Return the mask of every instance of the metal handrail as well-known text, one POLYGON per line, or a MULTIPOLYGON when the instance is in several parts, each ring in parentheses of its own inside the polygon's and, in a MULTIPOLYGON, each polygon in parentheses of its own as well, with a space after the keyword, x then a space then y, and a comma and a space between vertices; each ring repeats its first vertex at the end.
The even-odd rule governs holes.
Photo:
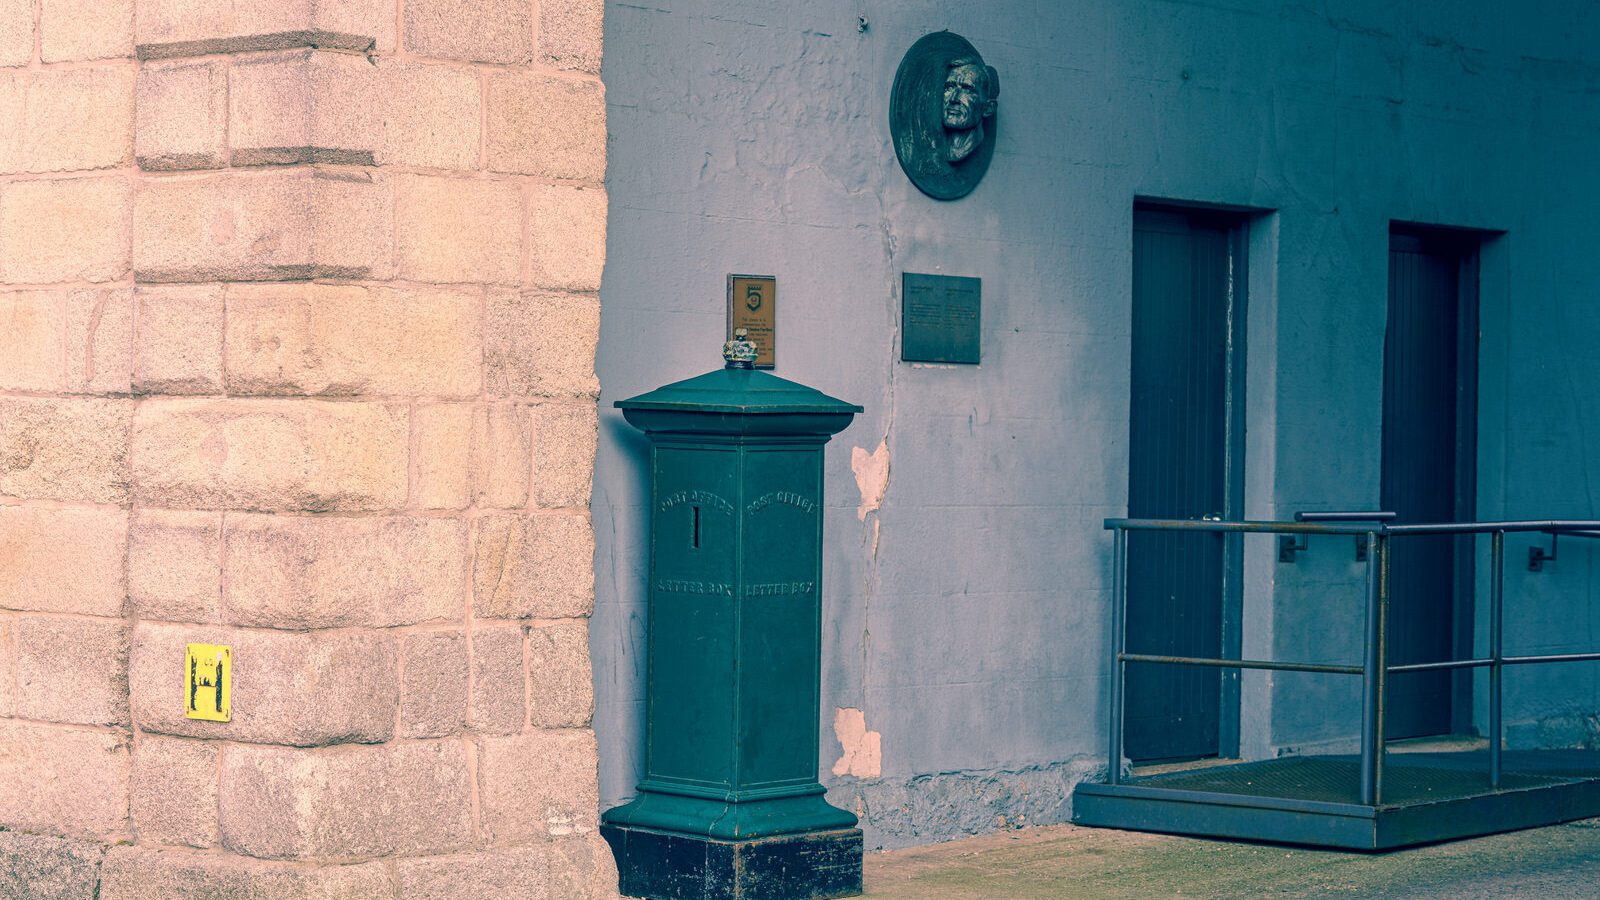
POLYGON ((1393 521, 1397 518, 1397 513, 1390 511, 1301 511, 1294 514, 1294 520, 1298 522, 1381 522, 1385 523, 1393 521))
POLYGON ((1517 533, 1534 532, 1587 535, 1586 532, 1600 531, 1600 520, 1517 520, 1512 521, 1457 523, 1437 523, 1394 525, 1385 526, 1383 530, 1392 535, 1430 535, 1496 533, 1517 533))
POLYGON ((1502 653, 1504 589, 1504 534, 1533 532, 1600 538, 1600 520, 1553 520, 1450 523, 1393 524, 1393 512, 1328 512, 1297 514, 1295 522, 1116 518, 1105 519, 1104 528, 1113 531, 1113 578, 1108 782, 1120 784, 1124 721, 1124 686, 1127 663, 1151 663, 1363 676, 1360 802, 1373 807, 1381 802, 1386 746, 1383 731, 1389 673, 1489 668, 1489 776, 1492 789, 1501 784, 1503 745, 1502 673, 1504 666, 1600 660, 1600 652, 1586 653, 1507 656, 1502 653), (1127 567, 1127 533, 1131 531, 1352 535, 1365 539, 1373 549, 1365 558, 1366 615, 1363 662, 1360 666, 1269 660, 1255 660, 1128 653, 1126 647, 1127 567), (1491 538, 1489 657, 1398 665, 1388 665, 1389 541, 1396 536, 1489 534, 1491 538))
POLYGON ((1359 535, 1374 533, 1388 535, 1425 535, 1515 533, 1539 532, 1569 536, 1600 538, 1600 520, 1523 520, 1490 522, 1450 523, 1385 524, 1373 518, 1376 514, 1369 513, 1363 518, 1354 518, 1355 514, 1340 514, 1351 518, 1330 519, 1312 518, 1313 514, 1297 521, 1193 519, 1108 518, 1104 520, 1105 530, 1190 531, 1288 534, 1359 535), (1370 522, 1374 524, 1348 524, 1354 522, 1370 522))
POLYGON ((1103 520, 1106 530, 1191 531, 1287 534, 1360 535, 1383 530, 1372 526, 1331 523, 1296 522, 1261 520, 1228 521, 1217 519, 1169 519, 1110 518, 1103 520))

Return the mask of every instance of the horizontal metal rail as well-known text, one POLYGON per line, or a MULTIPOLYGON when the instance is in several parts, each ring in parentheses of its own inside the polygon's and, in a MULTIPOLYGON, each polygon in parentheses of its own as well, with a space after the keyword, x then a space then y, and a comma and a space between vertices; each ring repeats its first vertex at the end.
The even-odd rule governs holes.
MULTIPOLYGON (((1388 666, 1388 673, 1399 673, 1462 669, 1487 667, 1494 664, 1495 660, 1486 658, 1444 661, 1388 666)), ((1502 656, 1499 660, 1500 665, 1517 665, 1571 662, 1600 661, 1600 652, 1586 653, 1510 656, 1502 656)))
POLYGON ((1390 511, 1304 511, 1295 513, 1294 520, 1298 522, 1387 522, 1394 521, 1397 517, 1397 513, 1390 511))
POLYGON ((1397 536, 1542 532, 1600 539, 1600 520, 1524 520, 1478 523, 1432 523, 1396 525, 1374 520, 1374 513, 1339 513, 1340 518, 1324 520, 1319 518, 1293 522, 1256 520, 1237 521, 1176 519, 1108 518, 1103 521, 1106 530, 1169 531, 1331 535, 1359 535, 1373 533, 1397 536), (1365 521, 1372 524, 1351 524, 1365 521))
POLYGON ((1126 662, 1190 665, 1223 668, 1285 671, 1361 675, 1364 671, 1362 667, 1350 665, 1302 663, 1255 660, 1169 656, 1146 654, 1121 653, 1119 659, 1126 662))
POLYGON ((1512 656, 1502 657, 1500 661, 1504 665, 1515 665, 1591 661, 1600 661, 1600 653, 1575 653, 1573 654, 1562 654, 1523 656, 1512 656))
POLYGON ((1109 518, 1103 521, 1106 530, 1149 531, 1177 531, 1278 534, 1358 535, 1384 531, 1382 526, 1362 526, 1332 523, 1258 521, 1184 520, 1122 518, 1109 518))
POLYGON ((1494 660, 1489 658, 1480 659, 1454 660, 1388 666, 1387 671, 1392 674, 1397 673, 1464 669, 1489 666, 1494 664, 1494 660))
POLYGON ((1390 525, 1383 526, 1381 530, 1388 535, 1427 535, 1543 532, 1548 533, 1575 534, 1594 531, 1600 532, 1600 521, 1590 520, 1551 520, 1529 521, 1521 520, 1479 523, 1445 523, 1390 525))
POLYGON ((1120 783, 1124 733, 1126 665, 1134 663, 1362 676, 1361 803, 1374 806, 1381 802, 1386 741, 1383 736, 1389 674, 1489 668, 1489 772, 1491 788, 1500 787, 1504 740, 1502 670, 1510 665, 1600 661, 1600 652, 1508 656, 1503 654, 1504 536, 1508 533, 1538 533, 1600 539, 1600 520, 1526 520, 1460 523, 1393 524, 1394 513, 1380 511, 1334 511, 1297 514, 1295 522, 1250 520, 1107 518, 1103 526, 1114 533, 1110 700, 1109 782, 1120 783), (1128 531, 1357 536, 1359 545, 1373 544, 1372 552, 1365 557, 1366 603, 1365 651, 1363 665, 1352 665, 1131 653, 1126 650, 1128 531), (1395 537, 1490 534, 1489 657, 1387 665, 1390 541, 1395 537))

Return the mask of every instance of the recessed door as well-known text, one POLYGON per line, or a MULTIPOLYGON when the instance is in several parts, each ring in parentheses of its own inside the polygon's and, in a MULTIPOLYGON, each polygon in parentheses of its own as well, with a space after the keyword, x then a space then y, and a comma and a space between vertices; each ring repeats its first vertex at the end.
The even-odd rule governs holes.
MULTIPOLYGON (((1232 515, 1237 507, 1236 445, 1239 333, 1242 309, 1242 225, 1237 218, 1196 210, 1135 208, 1129 497, 1129 517, 1181 519, 1232 515)), ((1224 654, 1230 544, 1222 534, 1131 532, 1128 539, 1126 640, 1129 652, 1216 658, 1224 654)), ((1225 739, 1221 723, 1227 685, 1237 686, 1234 673, 1208 668, 1139 663, 1127 667, 1125 719, 1125 750, 1136 762, 1217 756, 1225 739)))
MULTIPOLYGON (((1381 501, 1384 509, 1396 512, 1398 523, 1450 522, 1474 519, 1476 371, 1477 351, 1476 294, 1477 278, 1476 247, 1453 233, 1398 230, 1391 233, 1387 338, 1385 352, 1381 501)), ((1470 616, 1463 608, 1472 586, 1470 539, 1447 536, 1394 538, 1390 570, 1389 663, 1397 665, 1450 659, 1470 627, 1470 616)), ((1450 733, 1457 681, 1449 671, 1398 674, 1390 679, 1385 734, 1392 739, 1450 733)))

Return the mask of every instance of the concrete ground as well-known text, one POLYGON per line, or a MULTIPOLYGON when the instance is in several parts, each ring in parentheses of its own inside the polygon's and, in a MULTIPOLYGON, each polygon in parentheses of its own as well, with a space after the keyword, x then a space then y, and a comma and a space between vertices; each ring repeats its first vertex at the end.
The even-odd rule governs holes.
POLYGON ((1068 826, 1041 827, 867 856, 865 897, 877 900, 972 900, 996 898, 1296 897, 1477 898, 1600 898, 1600 818, 1579 822, 1381 854, 1366 854, 1185 838, 1068 826))

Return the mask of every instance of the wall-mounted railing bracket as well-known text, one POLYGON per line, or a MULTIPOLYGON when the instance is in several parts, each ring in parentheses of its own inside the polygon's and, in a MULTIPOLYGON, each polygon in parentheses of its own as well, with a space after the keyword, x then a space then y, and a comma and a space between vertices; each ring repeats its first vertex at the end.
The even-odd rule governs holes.
POLYGON ((1278 535, 1278 561, 1285 563, 1294 563, 1297 553, 1304 552, 1309 549, 1307 534, 1302 533, 1297 535, 1278 535))
POLYGON ((1541 572, 1544 563, 1557 561, 1558 538, 1562 536, 1591 539, 1600 539, 1600 530, 1584 528, 1565 528, 1558 530, 1547 530, 1543 533, 1551 535, 1551 545, 1548 551, 1537 545, 1530 547, 1528 557, 1528 567, 1530 571, 1541 572))
MULTIPOLYGON (((1346 524, 1372 523, 1387 524, 1395 520, 1397 514, 1387 511, 1323 511, 1311 512, 1303 511, 1295 514, 1294 521, 1302 523, 1323 523, 1346 524)), ((1297 538, 1286 535, 1279 536, 1279 553, 1278 558, 1280 562, 1294 562, 1296 553, 1307 550, 1308 535, 1301 533, 1297 538)), ((1368 559, 1369 545, 1368 534, 1363 533, 1354 535, 1355 557, 1356 562, 1364 562, 1368 559)))
POLYGON ((1550 548, 1547 552, 1543 547, 1536 545, 1530 547, 1528 555, 1528 570, 1535 572, 1542 571, 1544 563, 1557 561, 1557 554, 1559 534, 1552 534, 1550 548))

